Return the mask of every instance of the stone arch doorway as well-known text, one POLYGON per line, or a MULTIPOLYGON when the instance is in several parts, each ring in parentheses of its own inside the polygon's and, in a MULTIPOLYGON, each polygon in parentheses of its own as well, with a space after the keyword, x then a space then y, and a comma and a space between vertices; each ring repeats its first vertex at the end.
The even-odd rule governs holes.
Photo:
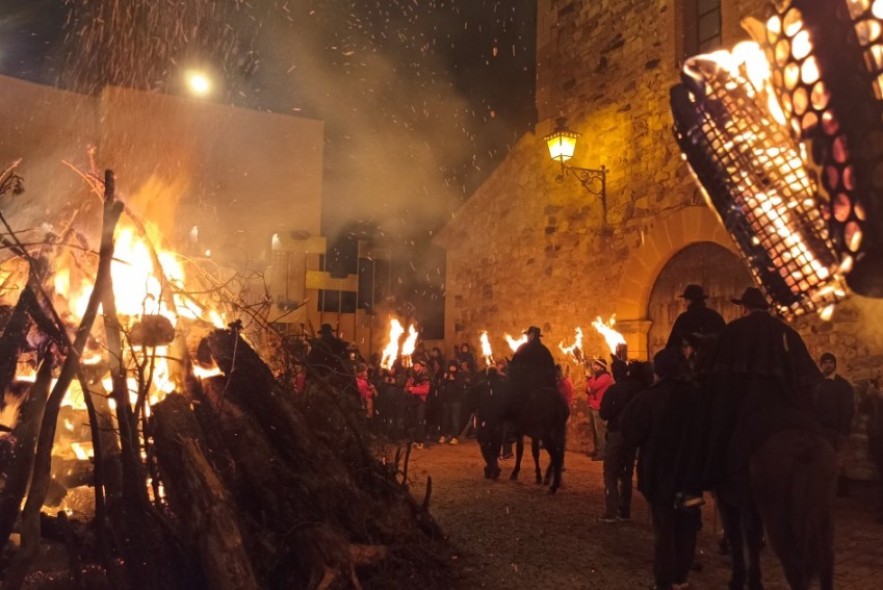
POLYGON ((738 256, 736 248, 723 226, 707 206, 687 206, 655 221, 641 238, 640 244, 631 250, 621 272, 619 288, 615 299, 618 331, 622 332, 628 344, 629 357, 639 359, 649 359, 648 336, 653 322, 648 317, 651 293, 658 278, 669 261, 682 250, 693 244, 702 243, 714 243, 738 256))
POLYGON ((650 357, 665 346, 673 324, 677 316, 686 309, 686 301, 680 297, 687 284, 693 283, 701 285, 709 296, 705 304, 719 312, 727 322, 739 316, 740 308, 731 302, 731 298, 740 296, 745 288, 753 284, 750 274, 740 259, 731 250, 712 242, 698 242, 689 245, 679 251, 666 263, 653 284, 647 308, 647 319, 651 322, 648 334, 648 353, 650 357))

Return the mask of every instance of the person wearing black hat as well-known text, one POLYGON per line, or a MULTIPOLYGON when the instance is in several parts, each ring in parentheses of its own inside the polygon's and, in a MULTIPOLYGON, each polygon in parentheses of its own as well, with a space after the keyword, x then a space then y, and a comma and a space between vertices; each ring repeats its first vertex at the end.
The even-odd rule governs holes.
MULTIPOLYGON (((743 564, 743 542, 752 551, 761 546, 763 535, 763 525, 752 493, 749 466, 751 457, 769 437, 780 432, 793 429, 821 433, 821 428, 813 415, 813 392, 822 377, 800 334, 770 313, 770 305, 759 289, 750 287, 734 302, 742 307, 743 315, 726 326, 717 339, 714 352, 706 363, 710 372, 704 421, 707 443, 703 474, 704 489, 715 491, 723 526, 728 538, 733 563, 743 564)), ((730 587, 743 587, 745 568, 734 568, 730 587)), ((748 570, 749 587, 760 584, 760 580, 750 578, 757 573, 748 570)))
POLYGON ((701 526, 701 513, 698 505, 687 507, 675 503, 687 482, 695 477, 686 470, 696 467, 684 458, 696 444, 697 425, 703 417, 699 414, 701 393, 692 382, 679 378, 681 362, 679 354, 672 349, 663 349, 653 357, 653 369, 657 380, 650 388, 638 393, 624 409, 620 421, 621 432, 626 444, 638 450, 637 475, 637 486, 649 504, 654 530, 654 561, 653 568, 655 588, 668 589, 685 584, 694 558, 697 533, 701 526))
POLYGON ((520 391, 527 391, 544 387, 550 387, 557 391, 557 386, 555 374, 555 362, 549 350, 541 342, 542 334, 540 328, 532 326, 523 332, 527 337, 527 342, 523 343, 515 352, 509 364, 509 375, 512 386, 520 391))
POLYGON ((843 473, 843 466, 844 462, 843 451, 844 444, 850 434, 855 410, 855 402, 853 389, 849 382, 837 373, 837 359, 832 353, 826 352, 821 355, 819 365, 824 378, 820 383, 815 393, 814 404, 815 414, 825 432, 826 437, 837 453, 840 475, 838 479, 838 495, 843 496, 848 495, 848 481, 843 473))
POLYGON ((700 285, 688 284, 681 297, 688 302, 686 311, 682 312, 676 319, 673 325, 666 347, 681 352, 687 345, 698 352, 703 346, 707 340, 713 338, 723 330, 726 324, 720 314, 706 306, 705 301, 708 297, 700 285))

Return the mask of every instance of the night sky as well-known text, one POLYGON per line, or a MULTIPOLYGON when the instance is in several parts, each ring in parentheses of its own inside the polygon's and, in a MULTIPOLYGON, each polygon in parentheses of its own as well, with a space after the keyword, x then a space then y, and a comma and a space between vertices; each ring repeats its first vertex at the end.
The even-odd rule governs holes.
POLYGON ((209 68, 223 83, 216 99, 237 106, 322 119, 326 124, 326 162, 323 216, 324 233, 331 238, 348 235, 373 236, 388 246, 402 271, 401 284, 437 283, 443 279, 440 258, 430 253, 429 240, 534 122, 536 0, 260 0, 217 3, 207 0, 189 0, 173 11, 149 0, 0 0, 0 71, 9 75, 90 92, 106 83, 169 92, 180 92, 181 69, 194 64, 209 68), (83 50, 83 38, 95 39, 95 5, 126 7, 143 4, 153 14, 154 30, 128 23, 110 24, 90 50, 83 50), (193 33, 175 36, 179 28, 193 33))

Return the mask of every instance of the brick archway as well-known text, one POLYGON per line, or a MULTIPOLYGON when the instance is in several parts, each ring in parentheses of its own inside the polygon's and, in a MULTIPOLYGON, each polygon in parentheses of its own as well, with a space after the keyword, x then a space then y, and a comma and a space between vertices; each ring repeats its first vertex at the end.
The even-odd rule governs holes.
POLYGON ((654 224, 644 237, 642 245, 632 251, 622 270, 616 301, 617 328, 627 340, 630 358, 647 359, 648 353, 647 336, 652 323, 647 317, 648 304, 653 286, 659 274, 671 258, 686 246, 699 242, 713 242, 739 254, 723 226, 707 206, 690 206, 679 210, 654 224))

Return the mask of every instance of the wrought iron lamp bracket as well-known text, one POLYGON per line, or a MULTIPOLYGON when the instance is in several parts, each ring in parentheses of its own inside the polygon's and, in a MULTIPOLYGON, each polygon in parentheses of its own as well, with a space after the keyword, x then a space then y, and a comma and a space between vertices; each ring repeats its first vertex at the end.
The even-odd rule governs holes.
POLYGON ((593 169, 570 166, 562 163, 562 172, 557 179, 562 182, 567 174, 572 174, 589 194, 599 197, 602 207, 603 221, 606 226, 607 222, 606 180, 607 168, 602 165, 600 169, 593 169))

